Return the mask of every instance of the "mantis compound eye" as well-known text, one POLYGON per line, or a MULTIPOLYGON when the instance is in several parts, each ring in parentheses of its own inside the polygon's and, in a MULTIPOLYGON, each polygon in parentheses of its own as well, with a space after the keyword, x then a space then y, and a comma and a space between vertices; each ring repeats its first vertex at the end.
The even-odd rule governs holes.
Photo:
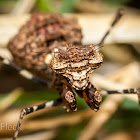
POLYGON ((102 94, 98 91, 97 90, 94 86, 90 83, 87 88, 83 91, 83 97, 90 108, 94 110, 94 111, 98 111, 99 109, 100 104, 102 100, 102 94))
POLYGON ((64 107, 64 108, 67 112, 72 111, 76 111, 77 109, 76 105, 76 101, 75 94, 66 86, 65 86, 61 95, 62 99, 63 99, 64 107))

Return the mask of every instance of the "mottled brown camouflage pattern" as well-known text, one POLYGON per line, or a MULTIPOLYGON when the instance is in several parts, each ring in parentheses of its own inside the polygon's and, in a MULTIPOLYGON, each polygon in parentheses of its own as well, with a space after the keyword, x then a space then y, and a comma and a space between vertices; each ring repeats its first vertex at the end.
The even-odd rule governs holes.
POLYGON ((53 58, 50 65, 54 72, 61 74, 66 77, 71 85, 77 90, 84 90, 87 86, 89 82, 89 75, 97 68, 103 63, 103 57, 101 53, 97 50, 95 49, 97 48, 92 45, 89 45, 85 47, 68 45, 67 46, 65 50, 61 49, 55 49, 53 54, 53 58))
POLYGON ((9 41, 8 47, 12 54, 15 62, 18 66, 31 72, 35 75, 46 80, 51 81, 53 87, 57 89, 63 100, 64 107, 66 111, 76 111, 77 109, 76 104, 76 100, 75 95, 76 93, 83 97, 89 106, 96 111, 98 111, 101 100, 101 93, 97 91, 95 87, 89 82, 89 75, 97 68, 101 65, 103 61, 103 57, 101 53, 97 49, 94 45, 82 46, 81 39, 82 41, 82 35, 80 26, 78 24, 76 19, 72 18, 66 18, 61 15, 57 14, 53 14, 47 13, 48 14, 38 13, 34 13, 31 18, 20 30, 18 34, 9 41))
POLYGON ((54 13, 54 14, 50 13, 44 14, 46 13, 34 13, 29 21, 20 29, 18 34, 9 41, 8 46, 8 47, 12 54, 15 62, 21 67, 30 71, 34 74, 42 78, 49 80, 53 79, 52 74, 52 72, 49 66, 44 63, 45 56, 49 53, 51 53, 54 49, 55 48, 61 48, 65 47, 68 43, 71 43, 75 45, 81 45, 82 36, 81 29, 77 22, 78 21, 74 18, 67 18, 59 14, 54 13))

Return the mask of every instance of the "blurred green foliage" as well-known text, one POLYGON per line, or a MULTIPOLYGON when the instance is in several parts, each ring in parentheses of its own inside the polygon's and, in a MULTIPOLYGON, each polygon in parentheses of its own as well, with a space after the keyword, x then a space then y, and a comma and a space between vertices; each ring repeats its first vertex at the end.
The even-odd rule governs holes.
MULTIPOLYGON (((60 98, 60 97, 57 91, 53 90, 40 90, 42 91, 27 92, 21 95, 18 99, 13 105, 13 107, 18 107, 19 105, 22 106, 26 104, 32 104, 38 102, 43 102, 43 101, 45 102, 50 100, 54 100, 58 98, 60 98)), ((87 104, 85 103, 84 99, 83 99, 78 96, 77 97, 77 104, 78 110, 88 108, 87 104)), ((7 97, 9 95, 7 94, 1 94, 0 97, 0 101, 7 97)))
POLYGON ((36 5, 39 10, 46 12, 54 12, 53 6, 52 5, 52 1, 54 0, 37 0, 36 5))
MULTIPOLYGON (((109 134, 122 131, 131 131, 132 129, 136 129, 140 124, 140 118, 139 120, 140 113, 138 109, 138 103, 128 99, 125 99, 122 103, 118 109, 118 111, 114 113, 112 117, 107 121, 101 129, 100 132, 106 132, 106 134, 109 134)), ((37 102, 41 102, 55 99, 59 97, 59 94, 54 90, 42 90, 40 91, 30 92, 26 92, 26 93, 21 95, 19 99, 14 103, 13 108, 26 105, 28 104, 32 104, 37 102)), ((83 120, 79 123, 74 125, 69 125, 61 126, 59 129, 59 131, 56 136, 53 140, 64 139, 70 140, 74 140, 80 135, 82 131, 89 122, 91 120, 88 118, 83 120)), ((51 118, 57 116, 61 116, 67 113, 63 110, 65 109, 59 109, 48 114, 46 110, 46 115, 41 115, 33 118, 34 120, 39 118, 42 119, 51 118)), ((77 103, 78 111, 86 109, 89 109, 89 107, 88 107, 83 99, 79 97, 77 97, 77 103)), ((5 94, 1 95, 0 96, 0 100, 4 99, 7 95, 5 94)))
MULTIPOLYGON (((80 4, 81 1, 87 1, 85 0, 36 0, 36 4, 35 7, 40 10, 44 12, 52 12, 65 13, 74 12, 75 8, 75 6, 81 5, 80 4)), ((6 12, 4 13, 10 12, 18 0, 0 0, 0 12, 2 13, 6 12)), ((106 5, 110 7, 114 6, 113 7, 117 6, 126 5, 131 2, 132 4, 133 0, 102 0, 102 2, 106 4, 106 5)), ((93 0, 88 0, 91 1, 95 1, 93 0)))
POLYGON ((79 1, 77 0, 62 0, 61 6, 60 13, 65 13, 72 12, 76 3, 79 1))
POLYGON ((74 8, 75 4, 80 0, 63 0, 59 1, 60 3, 60 7, 57 11, 57 8, 53 4, 55 0, 37 0, 36 5, 39 10, 46 12, 52 12, 65 13, 72 12, 74 8))

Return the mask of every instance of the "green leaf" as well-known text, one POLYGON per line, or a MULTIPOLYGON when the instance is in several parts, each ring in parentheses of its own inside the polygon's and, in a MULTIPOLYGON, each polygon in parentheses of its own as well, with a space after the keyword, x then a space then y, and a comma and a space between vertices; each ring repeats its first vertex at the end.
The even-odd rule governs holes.
POLYGON ((51 3, 52 0, 37 0, 36 5, 38 9, 44 12, 54 12, 54 10, 51 3))

